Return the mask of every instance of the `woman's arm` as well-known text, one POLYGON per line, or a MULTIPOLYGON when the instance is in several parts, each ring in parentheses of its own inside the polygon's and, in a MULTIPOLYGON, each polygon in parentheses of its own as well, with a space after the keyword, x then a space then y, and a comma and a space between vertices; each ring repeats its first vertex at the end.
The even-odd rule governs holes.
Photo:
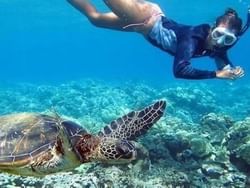
POLYGON ((195 45, 196 47, 195 41, 191 40, 185 40, 183 41, 177 45, 177 51, 175 56, 174 65, 174 73, 175 77, 179 78, 190 79, 210 79, 214 78, 229 79, 236 79, 241 77, 244 76, 244 70, 240 67, 235 67, 235 69, 229 60, 228 59, 225 55, 223 60, 222 56, 216 56, 218 61, 219 62, 217 62, 220 67, 225 67, 225 65, 232 65, 232 67, 228 67, 231 69, 225 69, 214 71, 201 70, 193 68, 191 65, 190 61, 195 51, 195 45))
POLYGON ((227 51, 221 51, 223 52, 218 52, 214 58, 217 66, 216 76, 217 78, 232 79, 236 79, 244 76, 244 70, 240 67, 235 67, 229 59, 227 53, 227 51))
POLYGON ((216 72, 214 71, 201 70, 193 68, 191 65, 190 61, 193 56, 195 52, 196 46, 196 41, 189 39, 185 39, 187 40, 183 40, 177 44, 176 54, 174 59, 174 63, 173 70, 175 77, 179 78, 190 79, 207 79, 216 78, 216 72))
POLYGON ((217 52, 213 57, 214 59, 218 70, 222 70, 225 66, 235 67, 234 66, 230 60, 229 59, 227 53, 227 51, 223 51, 221 52, 217 52))
POLYGON ((183 61, 177 60, 175 60, 174 67, 174 74, 176 78, 193 79, 209 79, 216 78, 216 73, 215 71, 211 71, 196 69, 192 67, 190 62, 189 61, 181 60, 183 61))

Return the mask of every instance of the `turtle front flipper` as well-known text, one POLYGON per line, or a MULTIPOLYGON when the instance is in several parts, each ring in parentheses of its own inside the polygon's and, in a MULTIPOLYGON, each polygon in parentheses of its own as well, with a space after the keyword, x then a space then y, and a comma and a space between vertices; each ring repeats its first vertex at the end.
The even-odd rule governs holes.
POLYGON ((132 140, 143 134, 145 134, 148 129, 161 118, 163 114, 166 107, 166 102, 162 100, 161 100, 147 107, 140 111, 133 111, 113 121, 108 125, 103 128, 98 134, 98 136, 105 137, 117 138, 122 139, 132 140))

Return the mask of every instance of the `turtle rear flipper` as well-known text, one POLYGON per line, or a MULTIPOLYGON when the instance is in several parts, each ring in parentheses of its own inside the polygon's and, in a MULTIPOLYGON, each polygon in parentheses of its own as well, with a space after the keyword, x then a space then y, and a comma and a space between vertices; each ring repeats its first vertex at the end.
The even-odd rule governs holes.
POLYGON ((140 111, 133 111, 113 121, 108 125, 103 128, 98 134, 98 136, 105 137, 109 137, 123 139, 132 140, 143 134, 145 134, 148 129, 161 118, 164 112, 166 106, 166 102, 162 100, 161 100, 147 107, 140 111))

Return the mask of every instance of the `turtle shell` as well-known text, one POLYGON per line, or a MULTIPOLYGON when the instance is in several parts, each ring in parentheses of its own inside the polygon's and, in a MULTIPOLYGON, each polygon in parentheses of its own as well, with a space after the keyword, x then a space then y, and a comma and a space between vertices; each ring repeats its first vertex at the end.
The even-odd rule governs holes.
POLYGON ((21 166, 27 164, 40 154, 47 151, 55 145, 58 136, 60 132, 60 120, 59 118, 46 115, 31 113, 18 113, 20 114, 15 114, 3 116, 0 117, 0 168, 5 166, 7 167, 11 165, 16 166, 14 167, 21 166))

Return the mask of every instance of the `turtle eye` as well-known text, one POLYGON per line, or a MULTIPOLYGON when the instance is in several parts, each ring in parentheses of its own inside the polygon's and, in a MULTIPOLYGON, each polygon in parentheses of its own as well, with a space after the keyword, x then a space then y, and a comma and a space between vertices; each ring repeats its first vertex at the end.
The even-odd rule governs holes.
POLYGON ((120 154, 124 155, 130 152, 129 148, 125 145, 119 145, 117 146, 117 150, 120 154))
POLYGON ((132 143, 128 142, 130 141, 123 140, 122 141, 118 143, 116 147, 117 151, 122 157, 123 158, 129 159, 130 158, 133 156, 133 152, 135 148, 132 143))

